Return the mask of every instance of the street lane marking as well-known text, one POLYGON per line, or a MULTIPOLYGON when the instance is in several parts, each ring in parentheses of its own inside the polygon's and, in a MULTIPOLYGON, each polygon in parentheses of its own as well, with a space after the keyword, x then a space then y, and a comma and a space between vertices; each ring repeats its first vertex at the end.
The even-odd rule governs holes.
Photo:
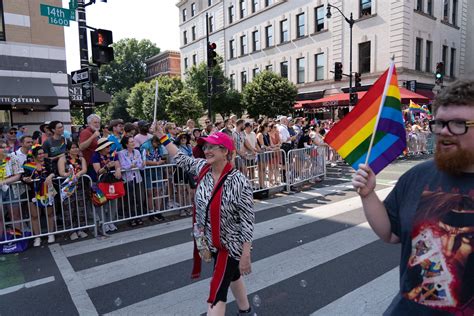
MULTIPOLYGON (((330 235, 277 254, 253 263, 253 272, 249 277, 245 277, 246 286, 250 294, 292 277, 357 249, 378 240, 378 238, 370 228, 367 222, 356 226, 330 235)), ((152 314, 159 310, 161 315, 194 315, 206 312, 207 306, 205 302, 209 289, 210 277, 183 287, 111 312, 110 315, 152 314)), ((234 300, 233 296, 229 293, 228 303, 234 300)))
MULTIPOLYGON (((91 289, 145 273, 187 260, 192 259, 193 242, 191 241, 185 243, 143 254, 119 260, 76 272, 83 282, 85 289, 91 289)), ((256 224, 254 231, 254 240, 262 238, 282 232, 294 228, 329 218, 344 213, 363 207, 359 197, 352 198, 316 207, 305 211, 305 213, 295 213, 256 224)), ((383 198, 390 192, 391 188, 388 188, 377 191, 378 196, 383 198)))
POLYGON ((15 292, 24 288, 30 288, 56 281, 54 276, 49 276, 51 277, 48 277, 32 281, 24 283, 6 288, 0 290, 0 296, 15 292))
POLYGON ((70 263, 66 257, 64 253, 59 244, 54 244, 49 246, 49 249, 52 255, 65 283, 70 294, 72 300, 77 310, 79 315, 98 315, 98 313, 90 298, 87 293, 83 283, 81 279, 74 271, 70 263))
MULTIPOLYGON (((167 234, 182 230, 187 228, 191 229, 191 218, 186 218, 162 224, 155 225, 142 228, 113 234, 109 238, 101 239, 95 238, 63 245, 62 248, 66 256, 70 257, 121 245, 127 243, 138 241, 167 234)), ((312 190, 275 198, 263 201, 257 201, 255 204, 255 211, 258 212, 276 207, 307 200, 312 198, 325 196, 332 193, 350 189, 352 186, 348 182, 332 186, 312 190)))
POLYGON ((397 294, 399 290, 399 268, 397 267, 347 294, 311 314, 311 316, 324 316, 328 315, 351 316, 381 315, 383 311, 387 309, 393 299, 397 294))

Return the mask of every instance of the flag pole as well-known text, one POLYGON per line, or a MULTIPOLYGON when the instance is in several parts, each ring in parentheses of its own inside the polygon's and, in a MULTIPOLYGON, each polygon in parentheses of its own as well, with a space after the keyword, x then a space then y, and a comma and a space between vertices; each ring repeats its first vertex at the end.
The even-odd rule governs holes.
POLYGON ((389 88, 393 72, 394 66, 394 55, 391 60, 391 62, 384 89, 376 120, 373 132, 371 138, 366 158, 365 163, 367 165, 368 165, 372 148, 373 148, 373 145, 377 129, 381 114, 383 106, 385 102, 387 93, 389 88))
POLYGON ((157 113, 157 109, 159 93, 158 79, 156 79, 155 92, 155 101, 154 108, 153 123, 157 122, 156 121, 157 113))

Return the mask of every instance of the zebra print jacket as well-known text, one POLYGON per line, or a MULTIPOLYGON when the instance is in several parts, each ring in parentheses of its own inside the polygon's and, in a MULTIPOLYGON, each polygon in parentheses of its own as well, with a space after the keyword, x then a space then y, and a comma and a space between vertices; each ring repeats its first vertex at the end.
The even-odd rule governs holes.
MULTIPOLYGON (((236 260, 240 260, 242 253, 243 242, 252 242, 255 218, 253 206, 253 194, 250 182, 240 171, 233 169, 228 176, 223 185, 220 222, 221 230, 220 234, 221 238, 221 244, 229 251, 229 255, 236 260)), ((206 238, 212 252, 216 252, 217 250, 212 243, 210 220, 209 216, 206 224, 206 208, 215 184, 211 172, 208 172, 202 179, 197 188, 195 196, 196 214, 196 222, 206 228, 206 238)), ((177 166, 182 168, 193 175, 197 176, 206 163, 206 159, 198 159, 178 153, 175 159, 177 166)))

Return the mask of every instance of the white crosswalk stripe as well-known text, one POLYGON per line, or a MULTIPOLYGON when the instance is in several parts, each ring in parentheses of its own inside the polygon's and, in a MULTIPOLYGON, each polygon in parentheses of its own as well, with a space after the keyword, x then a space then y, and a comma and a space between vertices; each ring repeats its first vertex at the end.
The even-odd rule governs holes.
MULTIPOLYGON (((291 278, 362 248, 378 240, 377 236, 371 230, 366 221, 356 225, 348 225, 343 229, 301 244, 297 243, 290 249, 272 254, 252 262, 252 274, 244 279, 250 295, 272 287, 291 278)), ((92 295, 90 300, 85 298, 92 294, 88 291, 142 276, 192 259, 192 241, 173 244, 171 246, 140 254, 103 263, 77 271, 68 270, 68 274, 63 276, 69 289, 76 286, 75 290, 70 293, 77 308, 92 315, 102 313, 100 304, 92 295)), ((153 314, 166 315, 193 315, 205 313, 207 307, 205 303, 209 290, 209 277, 195 282, 190 281, 186 284, 152 297, 148 297, 130 302, 124 305, 120 304, 108 309, 104 314, 117 315, 149 315, 153 314)), ((352 290, 322 308, 307 311, 315 315, 367 315, 372 312, 381 314, 397 290, 396 269, 389 268, 382 276, 368 282, 356 290, 352 290), (354 298, 360 298, 360 304, 354 307, 354 298), (376 302, 372 304, 366 303, 375 297, 376 302), (384 283, 392 285, 383 287, 384 283)), ((336 216, 344 224, 344 214, 355 211, 362 212, 360 198, 353 196, 308 208, 302 212, 280 215, 256 224, 254 237, 256 241, 308 225, 326 221, 336 216)), ((61 251, 52 247, 56 261, 71 266, 68 261, 73 257, 77 260, 93 252, 100 255, 100 251, 112 247, 124 247, 130 243, 179 232, 185 234, 189 234, 190 219, 182 219, 170 223, 117 233, 105 240, 93 239, 61 246, 61 251)), ((288 204, 347 190, 351 186, 347 183, 260 202, 256 204, 256 211, 259 212, 288 204)), ((376 191, 381 199, 387 196, 391 188, 376 191)), ((229 291, 228 303, 234 300, 229 291)))

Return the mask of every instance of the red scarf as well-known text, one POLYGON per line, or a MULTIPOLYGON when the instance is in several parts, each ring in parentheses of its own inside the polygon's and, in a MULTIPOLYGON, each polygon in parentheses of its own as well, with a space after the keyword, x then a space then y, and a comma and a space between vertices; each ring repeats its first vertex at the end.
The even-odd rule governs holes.
MULTIPOLYGON (((233 167, 230 163, 227 163, 220 176, 218 181, 214 183, 214 187, 210 197, 214 196, 209 206, 209 212, 211 228, 212 243, 223 255, 227 256, 228 252, 221 244, 220 239, 220 214, 223 185, 219 186, 218 190, 214 192, 224 176, 231 172, 233 167)), ((201 269, 201 258, 194 239, 193 263, 192 278, 194 279, 200 277, 201 269)), ((207 165, 202 168, 198 178, 198 184, 209 171, 212 166, 207 165)), ((196 222, 196 208, 193 204, 193 226, 196 222)), ((217 270, 219 263, 219 258, 216 267, 217 270)))

